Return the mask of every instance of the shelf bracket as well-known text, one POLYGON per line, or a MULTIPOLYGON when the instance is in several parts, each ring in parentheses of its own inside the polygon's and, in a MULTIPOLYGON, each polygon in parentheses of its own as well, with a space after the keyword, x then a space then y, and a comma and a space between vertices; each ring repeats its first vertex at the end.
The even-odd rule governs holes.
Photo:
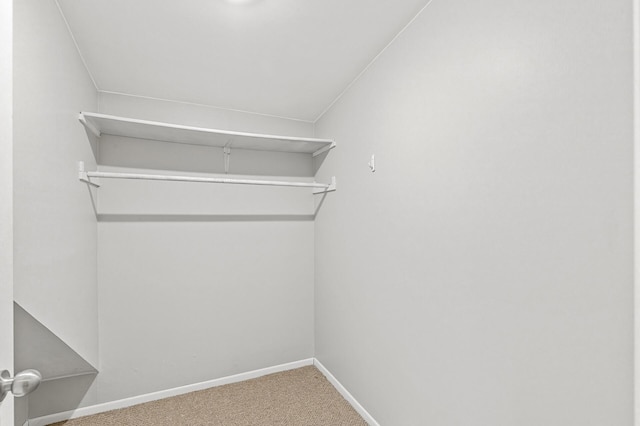
POLYGON ((329 145, 322 148, 312 153, 312 157, 315 157, 336 147, 336 145, 335 141, 329 145))
POLYGON ((336 178, 335 176, 331 178, 331 183, 325 188, 314 190, 313 193, 314 195, 318 194, 322 194, 330 192, 336 191, 336 178))
POLYGON ((100 185, 91 181, 90 178, 85 170, 85 166, 83 161, 79 161, 78 164, 78 177, 80 181, 86 183, 91 186, 98 188, 100 187, 100 185))
POLYGON ((81 124, 95 136, 98 138, 102 137, 101 136, 101 132, 92 124, 86 120, 86 118, 83 113, 80 113, 79 118, 78 118, 81 124))

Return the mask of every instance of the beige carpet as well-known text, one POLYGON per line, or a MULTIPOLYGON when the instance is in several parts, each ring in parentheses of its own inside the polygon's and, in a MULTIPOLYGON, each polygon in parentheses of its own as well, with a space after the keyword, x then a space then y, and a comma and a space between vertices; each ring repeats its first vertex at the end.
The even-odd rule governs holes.
POLYGON ((366 426, 367 424, 326 379, 322 373, 313 366, 301 368, 246 381, 222 386, 126 408, 58 423, 54 425, 75 426, 121 426, 125 425, 148 426, 202 425, 247 426, 270 425, 331 426, 366 426))

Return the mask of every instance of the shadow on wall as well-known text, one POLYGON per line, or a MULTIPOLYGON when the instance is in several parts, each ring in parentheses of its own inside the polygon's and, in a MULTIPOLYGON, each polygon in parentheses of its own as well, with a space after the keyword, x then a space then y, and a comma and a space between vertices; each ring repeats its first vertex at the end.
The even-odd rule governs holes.
POLYGON ((30 419, 73 410, 86 406, 93 405, 96 403, 95 398, 90 395, 90 390, 92 385, 96 379, 98 373, 93 373, 47 381, 43 382, 38 389, 28 396, 27 408, 28 418, 30 419))
POLYGON ((41 372, 43 380, 39 388, 27 397, 19 402, 16 408, 16 419, 26 416, 33 418, 70 410, 95 403, 95 397, 90 393, 91 387, 96 378, 98 372, 96 368, 87 361, 48 328, 31 315, 18 304, 14 302, 14 350, 15 360, 14 371, 18 372, 29 368, 33 368, 41 372))
MULTIPOLYGON (((167 170, 187 172, 225 174, 225 158, 222 148, 198 145, 155 141, 108 135, 101 136, 98 161, 100 165, 152 170, 167 170)), ((232 149, 228 161, 228 174, 237 175, 272 176, 313 177, 313 161, 311 156, 307 154, 239 149, 232 149)))

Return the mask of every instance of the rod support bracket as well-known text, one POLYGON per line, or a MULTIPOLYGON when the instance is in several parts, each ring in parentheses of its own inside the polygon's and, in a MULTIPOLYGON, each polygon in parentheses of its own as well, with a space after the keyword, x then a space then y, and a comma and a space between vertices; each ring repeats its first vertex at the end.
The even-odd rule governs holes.
POLYGON ((86 183, 91 186, 98 188, 101 186, 98 183, 92 182, 85 169, 85 165, 83 161, 79 161, 78 164, 78 177, 80 181, 86 183))
POLYGON ((336 186, 336 178, 334 175, 331 179, 331 182, 327 188, 318 189, 313 191, 313 194, 322 194, 330 192, 336 191, 337 187, 336 186))

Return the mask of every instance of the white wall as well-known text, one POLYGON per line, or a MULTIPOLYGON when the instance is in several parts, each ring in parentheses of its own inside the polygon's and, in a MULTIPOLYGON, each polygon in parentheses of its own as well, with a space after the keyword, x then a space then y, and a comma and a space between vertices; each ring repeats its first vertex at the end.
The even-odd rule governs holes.
MULTIPOLYGON (((99 403, 216 378, 306 358, 313 356, 313 195, 306 189, 108 180, 103 179, 98 206, 100 221, 98 226, 100 317, 100 373, 97 378, 99 403)), ((101 113, 227 129, 312 136, 312 124, 176 103, 105 94, 101 94, 101 113)), ((103 136, 100 146, 100 169, 136 171, 189 174, 224 171, 221 149, 103 136)), ((269 175, 276 171, 287 178, 310 180, 313 173, 311 159, 297 154, 274 154, 232 150, 231 172, 269 175)))
POLYGON ((84 67, 54 0, 25 0, 15 2, 14 18, 15 40, 14 73, 14 145, 15 300, 91 364, 98 365, 98 335, 96 250, 97 232, 96 219, 89 190, 77 180, 77 161, 84 160, 89 168, 96 166, 87 134, 77 120, 78 111, 97 109, 97 92, 84 67))
POLYGON ((321 168, 319 178, 337 175, 340 189, 325 200, 316 221, 315 354, 382 425, 466 425, 489 426, 631 425, 633 376, 632 189, 632 26, 631 1, 585 2, 579 0, 520 2, 501 0, 435 0, 316 125, 317 137, 334 137, 340 146, 321 168), (373 175, 367 170, 368 157, 375 152, 378 169, 373 175))

